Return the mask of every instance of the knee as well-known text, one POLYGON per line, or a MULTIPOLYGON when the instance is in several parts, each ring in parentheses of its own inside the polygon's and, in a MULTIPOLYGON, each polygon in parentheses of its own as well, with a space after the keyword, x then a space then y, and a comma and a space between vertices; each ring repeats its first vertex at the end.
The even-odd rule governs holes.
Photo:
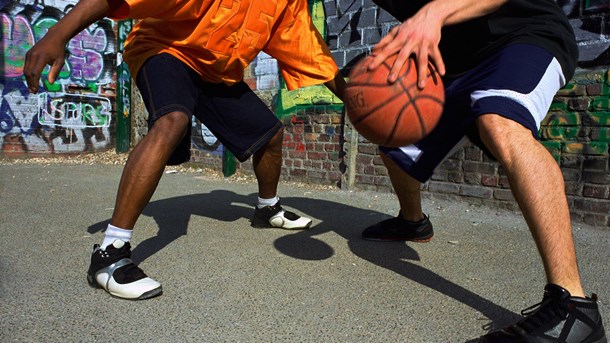
POLYGON ((267 143, 267 144, 253 154, 253 160, 255 168, 261 160, 271 158, 275 160, 281 159, 282 157, 283 134, 283 130, 279 130, 267 143))
POLYGON ((281 154, 283 142, 283 130, 279 130, 269 141, 267 144, 267 150, 272 153, 281 154))
POLYGON ((482 142, 498 160, 502 165, 510 162, 514 153, 518 151, 524 151, 527 147, 537 143, 530 130, 519 123, 499 115, 491 114, 479 117, 477 124, 479 134, 482 142))
POLYGON ((169 138, 174 137, 178 139, 182 139, 188 131, 188 126, 190 122, 189 117, 186 113, 175 111, 176 112, 171 112, 157 119, 149 131, 149 136, 150 134, 154 135, 158 133, 160 137, 169 138))

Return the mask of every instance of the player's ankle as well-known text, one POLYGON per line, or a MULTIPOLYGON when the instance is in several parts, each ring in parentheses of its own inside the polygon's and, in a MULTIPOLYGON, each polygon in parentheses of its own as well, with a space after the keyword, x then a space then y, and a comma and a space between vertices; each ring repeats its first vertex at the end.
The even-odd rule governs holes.
POLYGON ((586 295, 582 286, 580 282, 560 281, 549 281, 549 283, 557 285, 563 288, 569 292, 571 296, 578 297, 586 297, 586 295))
POLYGON ((405 220, 411 222, 419 222, 425 219, 426 217, 423 212, 410 213, 406 211, 401 210, 400 213, 400 217, 405 220))

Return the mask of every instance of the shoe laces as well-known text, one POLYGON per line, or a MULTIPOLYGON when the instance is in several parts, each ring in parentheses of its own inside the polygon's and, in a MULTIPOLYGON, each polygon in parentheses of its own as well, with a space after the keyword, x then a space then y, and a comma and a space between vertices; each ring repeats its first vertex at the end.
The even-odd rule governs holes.
POLYGON ((565 319, 567 317, 569 310, 569 301, 561 301, 554 299, 547 294, 545 294, 542 301, 527 308, 521 311, 521 315, 526 316, 519 324, 528 331, 532 330, 557 318, 565 319))

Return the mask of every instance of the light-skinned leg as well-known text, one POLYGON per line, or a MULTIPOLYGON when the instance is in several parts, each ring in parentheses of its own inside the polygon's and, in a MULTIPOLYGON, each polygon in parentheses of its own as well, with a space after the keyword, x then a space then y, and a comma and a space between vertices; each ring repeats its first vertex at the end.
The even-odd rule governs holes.
POLYGON ((548 282, 559 285, 567 290, 574 296, 584 296, 579 274, 573 238, 568 204, 565 192, 563 176, 557 163, 546 149, 532 135, 528 129, 516 122, 495 114, 480 116, 477 123, 482 142, 498 160, 506 172, 513 194, 522 212, 535 241, 544 266, 548 282))

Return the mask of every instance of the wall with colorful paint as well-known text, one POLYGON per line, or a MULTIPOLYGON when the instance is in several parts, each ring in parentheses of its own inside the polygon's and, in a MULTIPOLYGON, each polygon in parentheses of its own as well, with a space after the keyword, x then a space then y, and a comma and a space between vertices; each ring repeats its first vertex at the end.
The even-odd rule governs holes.
MULTIPOLYGON (((0 139, 3 153, 62 153, 91 152, 116 148, 125 143, 118 136, 128 136, 127 149, 146 133, 143 107, 120 58, 121 42, 129 31, 129 25, 103 20, 91 26, 72 39, 67 47, 66 64, 55 85, 41 82, 39 94, 31 95, 27 90, 22 74, 25 53, 44 33, 73 7, 76 1, 58 0, 0 0, 0 15, 2 19, 2 57, 0 75, 0 139)), ((609 160, 610 128, 610 0, 557 0, 568 15, 578 39, 580 51, 579 68, 575 77, 558 95, 540 131, 541 140, 557 160, 563 171, 574 219, 595 225, 610 226, 610 164, 609 160)), ((376 148, 354 131, 345 119, 342 103, 322 86, 310 87, 295 91, 287 91, 279 75, 276 60, 261 53, 246 72, 245 80, 286 124, 283 179, 335 185, 345 189, 360 189, 392 192, 392 188, 376 148)), ((392 17, 368 0, 309 0, 314 23, 326 38, 332 52, 344 76, 358 59, 369 53, 373 45, 397 23, 392 17)), ((474 146, 467 145, 446 161, 424 187, 428 196, 468 199, 472 201, 516 209, 503 170, 474 146)), ((202 124, 194 120, 192 134, 193 161, 220 167, 228 157, 222 146, 202 124)), ((250 161, 236 166, 247 172, 251 171, 250 161)))
MULTIPOLYGON (((577 75, 557 96, 546 120, 541 124, 540 139, 558 161, 563 172, 572 215, 575 220, 595 225, 610 227, 610 163, 609 159, 610 127, 610 0, 557 0, 559 4, 568 16, 577 38, 580 55, 577 75)), ((449 158, 436 172, 432 180, 424 186, 428 194, 440 197, 468 199, 470 201, 512 208, 516 208, 506 176, 497 163, 491 161, 476 147, 468 145, 449 158)), ((346 70, 363 55, 370 52, 370 48, 397 23, 390 15, 376 6, 369 0, 324 0, 324 7, 328 29, 328 41, 338 63, 346 70)), ((386 190, 390 186, 387 181, 385 168, 380 168, 376 150, 359 137, 358 151, 353 154, 355 162, 353 178, 360 189, 386 190)))
POLYGON ((84 30, 73 38, 66 47, 65 65, 53 86, 46 81, 48 66, 43 73, 38 95, 28 93, 23 74, 25 53, 60 19, 72 8, 77 1, 56 0, 46 1, 42 0, 0 1, 0 14, 2 26, 2 56, 0 74, 1 101, 0 106, 0 140, 3 154, 18 153, 73 153, 86 151, 90 152, 109 149, 114 146, 114 131, 117 45, 116 23, 110 20, 102 20, 84 30))
MULTIPOLYGON (((578 40, 580 53, 579 66, 576 76, 557 96, 546 120, 541 124, 540 139, 558 161, 563 172, 572 215, 575 220, 595 225, 610 227, 610 167, 609 156, 610 132, 610 0, 558 0, 559 4, 570 19, 578 40)), ((286 125, 283 178, 313 183, 336 184, 345 189, 359 189, 392 192, 387 172, 378 155, 377 148, 354 131, 345 119, 339 102, 322 87, 310 87, 303 90, 289 92, 282 88, 280 79, 280 87, 271 105, 286 125)), ((325 36, 333 54, 345 76, 353 64, 370 52, 371 47, 397 23, 395 19, 368 0, 311 0, 314 21, 322 15, 325 22, 318 26, 325 36)), ((457 152, 438 168, 433 178, 424 185, 425 195, 437 197, 465 199, 469 201, 513 209, 517 209, 504 171, 476 147, 470 144, 457 152)), ((267 73, 263 79, 256 71, 251 74, 253 88, 260 89, 270 78, 267 73)))

